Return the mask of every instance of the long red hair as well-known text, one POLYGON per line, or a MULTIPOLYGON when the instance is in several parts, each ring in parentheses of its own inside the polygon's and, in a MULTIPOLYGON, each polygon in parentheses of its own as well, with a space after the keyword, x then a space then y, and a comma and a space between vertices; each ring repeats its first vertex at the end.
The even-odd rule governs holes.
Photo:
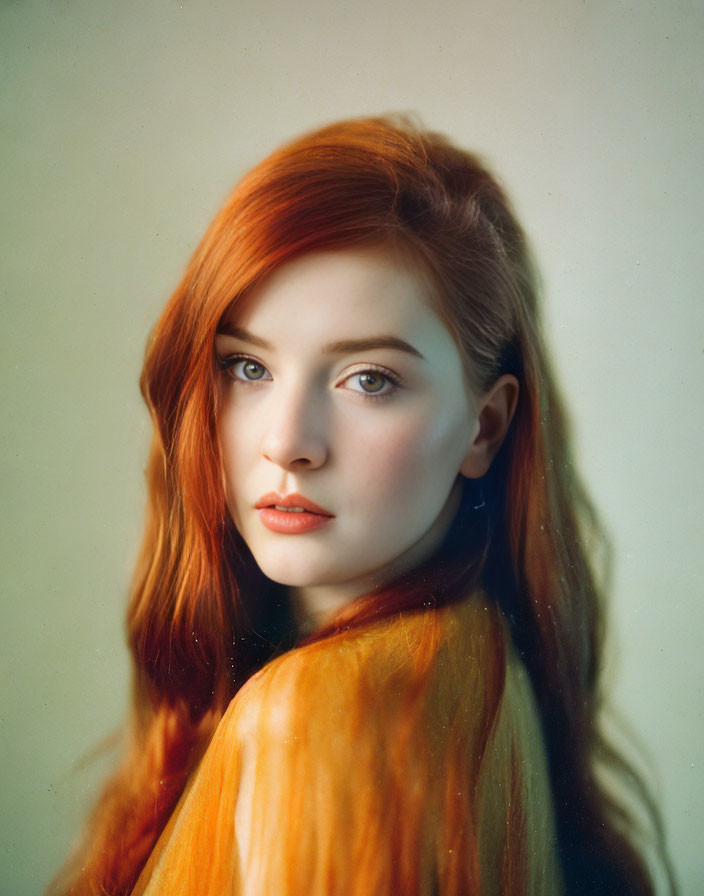
MULTIPOLYGON (((625 772, 620 759, 603 743, 598 724, 603 624, 600 590, 588 552, 602 539, 596 517, 574 470, 561 403, 542 343, 533 271, 525 238, 501 189, 479 161, 436 134, 420 131, 406 121, 371 119, 338 123, 299 139, 270 156, 243 179, 210 226, 149 340, 140 386, 155 424, 148 470, 148 508, 146 529, 128 613, 128 637, 134 665, 134 710, 126 758, 104 792, 90 822, 86 844, 60 885, 64 892, 128 894, 227 705, 241 684, 272 655, 271 643, 283 646, 290 621, 280 592, 265 583, 227 516, 217 438, 218 381, 213 342, 220 323, 262 278, 293 256, 309 251, 360 244, 390 244, 431 279, 437 307, 455 339, 477 392, 487 388, 503 373, 513 373, 521 384, 513 427, 486 478, 466 486, 461 518, 442 555, 412 582, 400 582, 371 601, 362 599, 344 613, 346 627, 429 600, 453 601, 480 583, 503 609, 529 673, 542 718, 556 810, 561 859, 568 892, 653 893, 648 866, 633 843, 634 825, 600 782, 599 762, 625 772)), ((320 639, 340 628, 340 619, 314 637, 320 639)))

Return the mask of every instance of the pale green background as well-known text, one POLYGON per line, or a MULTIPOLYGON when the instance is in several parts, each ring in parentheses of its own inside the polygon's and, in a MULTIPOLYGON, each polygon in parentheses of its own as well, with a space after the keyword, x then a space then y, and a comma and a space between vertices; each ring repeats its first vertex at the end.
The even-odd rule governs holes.
POLYGON ((141 523, 147 426, 136 385, 146 335, 209 220, 239 175, 281 141, 314 125, 355 114, 414 109, 431 126, 484 153, 504 179, 532 236, 544 274, 549 335, 573 413, 582 466, 613 536, 617 553, 610 672, 614 696, 645 743, 684 894, 704 893, 701 839, 704 823, 702 691, 702 227, 702 5, 686 2, 419 0, 180 2, 153 0, 2 2, 0 9, 2 133, 2 525, 2 827, 0 893, 17 896, 39 892, 64 854, 103 766, 76 771, 74 761, 120 722, 126 707, 128 664, 122 641, 123 606, 141 523))

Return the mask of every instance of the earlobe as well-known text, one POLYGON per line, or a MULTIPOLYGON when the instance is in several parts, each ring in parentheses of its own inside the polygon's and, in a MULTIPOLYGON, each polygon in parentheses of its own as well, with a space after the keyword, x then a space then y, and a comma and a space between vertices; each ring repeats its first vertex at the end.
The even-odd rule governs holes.
POLYGON ((515 376, 506 374, 500 377, 478 402, 477 413, 478 431, 460 468, 461 474, 468 478, 479 478, 487 472, 506 435, 517 404, 519 385, 515 376))

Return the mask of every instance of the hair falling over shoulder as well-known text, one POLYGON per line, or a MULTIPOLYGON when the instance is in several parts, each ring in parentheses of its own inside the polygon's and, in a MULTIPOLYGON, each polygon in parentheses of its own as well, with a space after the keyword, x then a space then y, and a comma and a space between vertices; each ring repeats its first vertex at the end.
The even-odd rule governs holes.
MULTIPOLYGON (((286 260, 309 251, 365 244, 390 246, 430 280, 437 310, 455 338, 471 382, 480 393, 506 372, 516 375, 521 387, 512 428, 488 474, 465 492, 465 502, 482 503, 481 523, 468 538, 453 537, 451 556, 429 566, 422 586, 401 583, 369 602, 359 601, 345 617, 346 626, 420 604, 430 593, 438 601, 453 602, 481 584, 504 613, 529 674, 541 716, 554 800, 561 861, 568 893, 652 894, 654 887, 632 816, 602 784, 602 769, 615 770, 624 782, 639 781, 599 733, 603 617, 601 585, 593 569, 592 551, 602 540, 597 520, 573 466, 563 408, 542 343, 534 272, 522 231, 501 188, 477 158, 404 119, 362 119, 333 124, 282 147, 243 178, 207 231, 149 340, 140 386, 155 426, 147 473, 147 521, 126 622, 135 678, 129 748, 90 818, 84 844, 55 886, 55 893, 128 895, 226 707, 240 686, 271 657, 286 628, 286 608, 258 572, 227 514, 217 438, 218 383, 213 344, 220 320, 246 301, 252 287, 286 260)), ((659 837, 659 819, 644 787, 635 787, 659 837)))

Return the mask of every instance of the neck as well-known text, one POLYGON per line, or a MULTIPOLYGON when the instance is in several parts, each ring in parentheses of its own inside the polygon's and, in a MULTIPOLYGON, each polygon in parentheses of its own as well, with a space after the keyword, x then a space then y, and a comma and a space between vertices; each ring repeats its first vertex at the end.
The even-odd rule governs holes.
POLYGON ((318 588, 290 588, 289 593, 293 615, 300 635, 305 637, 325 625, 342 609, 354 600, 357 595, 348 597, 341 595, 334 589, 318 588))

